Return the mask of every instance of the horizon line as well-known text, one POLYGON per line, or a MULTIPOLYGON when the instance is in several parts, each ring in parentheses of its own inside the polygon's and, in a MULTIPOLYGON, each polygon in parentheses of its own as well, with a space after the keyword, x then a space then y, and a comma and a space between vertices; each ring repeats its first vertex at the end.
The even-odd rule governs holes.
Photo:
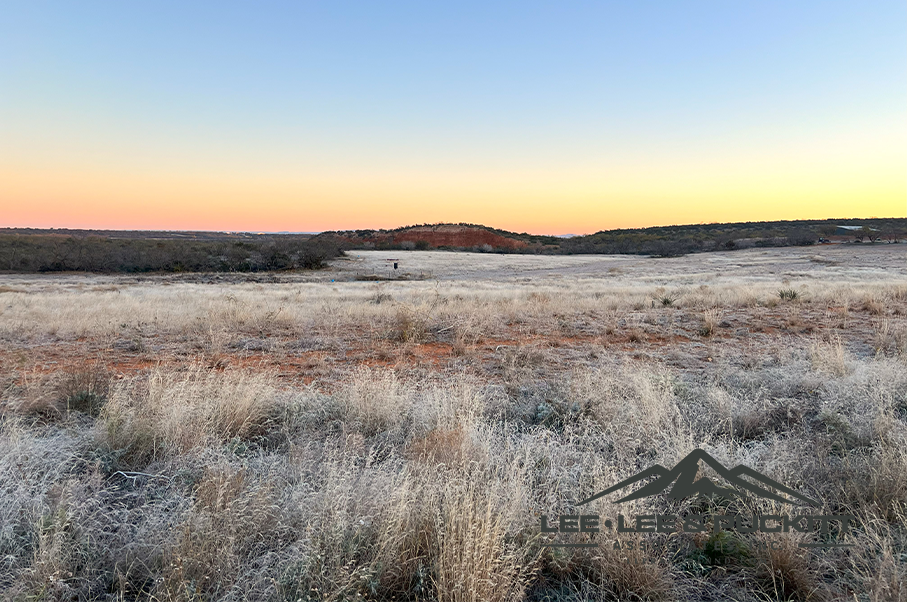
POLYGON ((81 231, 138 232, 195 233, 230 234, 271 235, 317 235, 329 232, 352 232, 365 230, 386 231, 417 227, 450 225, 459 226, 477 226, 519 234, 530 234, 534 236, 575 237, 603 232, 623 230, 642 230, 654 228, 664 228, 703 225, 749 224, 784 222, 870 220, 881 219, 907 219, 907 214, 894 216, 832 217, 770 220, 693 222, 669 224, 659 224, 635 227, 613 228, 602 228, 585 234, 567 233, 554 234, 550 233, 541 234, 517 231, 475 222, 441 222, 403 225, 391 228, 338 228, 316 231, 287 231, 220 229, 133 228, 106 227, 30 226, 0 226, 0 230, 58 230, 81 231))

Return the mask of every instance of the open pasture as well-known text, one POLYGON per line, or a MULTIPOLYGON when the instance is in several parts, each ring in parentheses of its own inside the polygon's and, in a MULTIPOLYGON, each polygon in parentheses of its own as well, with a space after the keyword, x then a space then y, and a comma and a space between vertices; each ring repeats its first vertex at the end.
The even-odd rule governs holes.
MULTIPOLYGON (((354 252, 320 272, 164 276, 0 275, 0 593, 14 600, 502 600, 903 600, 907 594, 907 252, 902 245, 826 245, 806 248, 753 249, 662 259, 633 256, 530 256, 414 251, 354 252), (861 520, 848 548, 814 550, 797 546, 801 533, 779 533, 780 551, 760 545, 759 534, 660 534, 654 547, 614 550, 612 534, 603 533, 601 548, 550 548, 539 517, 570 513, 575 502, 657 463, 669 468, 700 447, 728 467, 743 463, 823 502, 823 513, 852 514, 861 520)), ((611 495, 595 503, 603 516, 683 512, 689 504, 655 496, 616 505, 611 495)), ((774 511, 763 500, 711 500, 706 510, 774 511)))

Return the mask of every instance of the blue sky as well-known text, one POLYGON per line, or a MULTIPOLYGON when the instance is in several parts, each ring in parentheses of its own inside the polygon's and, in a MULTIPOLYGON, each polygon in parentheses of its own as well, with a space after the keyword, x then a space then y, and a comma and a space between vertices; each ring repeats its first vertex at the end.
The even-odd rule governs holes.
POLYGON ((820 217, 823 195, 836 212, 881 214, 904 214, 907 152, 907 3, 812 2, 440 3, 58 3, 8 3, 0 43, 0 154, 13 184, 0 188, 0 202, 29 206, 6 225, 86 225, 93 219, 124 227, 219 227, 217 198, 234 214, 232 226, 293 222, 283 229, 305 230, 432 221, 493 221, 495 226, 587 230, 619 225, 649 225, 658 214, 633 216, 627 203, 690 204, 688 213, 670 213, 670 222, 733 218, 720 203, 741 205, 738 218, 820 217), (855 172, 841 186, 851 191, 849 201, 822 187, 843 172, 855 172), (787 186, 795 191, 777 215, 759 213, 761 207, 772 207, 787 186), (823 156, 787 174, 788 154, 823 156), (85 223, 58 209, 67 203, 86 206, 85 223), (735 189, 757 189, 765 181, 766 204, 748 193, 735 199, 735 189), (562 222, 545 207, 560 202, 574 221, 562 222), (369 208, 399 199, 400 212, 376 213, 369 208), (272 218, 241 214, 244 203, 256 204, 272 218), (702 175, 695 183, 674 172, 679 165, 702 175), (195 210, 184 224, 174 212, 188 205, 195 210), (116 213, 117 199, 133 204, 135 211, 116 213), (532 214, 520 220, 506 217, 528 206, 532 214))

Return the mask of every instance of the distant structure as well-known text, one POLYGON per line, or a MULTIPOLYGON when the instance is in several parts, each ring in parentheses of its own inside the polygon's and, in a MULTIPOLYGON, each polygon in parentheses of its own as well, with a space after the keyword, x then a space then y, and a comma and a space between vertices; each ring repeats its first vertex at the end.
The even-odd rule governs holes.
POLYGON ((854 226, 837 225, 835 233, 839 235, 849 235, 854 237, 856 242, 863 242, 863 238, 868 238, 869 242, 877 242, 881 237, 879 229, 864 225, 854 226))

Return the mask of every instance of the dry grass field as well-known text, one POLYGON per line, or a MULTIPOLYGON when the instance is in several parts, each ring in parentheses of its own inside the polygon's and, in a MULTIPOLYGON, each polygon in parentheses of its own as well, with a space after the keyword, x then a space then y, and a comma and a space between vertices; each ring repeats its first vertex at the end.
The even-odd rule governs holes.
MULTIPOLYGON (((907 600, 907 248, 903 245, 832 245, 812 248, 755 249, 663 259, 626 256, 542 256, 423 252, 353 252, 327 270, 311 273, 132 276, 0 276, 0 598, 12 600, 399 600, 453 602, 623 600, 907 600), (823 502, 821 513, 858 516, 848 548, 800 549, 798 532, 777 533, 780 550, 760 545, 761 535, 727 531, 623 536, 648 545, 614 550, 614 533, 598 533, 599 548, 546 548, 539 517, 572 513, 574 503, 657 463, 669 468, 698 447, 729 467, 742 463, 823 502)), ((691 503, 658 496, 617 504, 611 495, 593 503, 602 516, 681 513, 691 503)), ((697 502, 711 511, 772 512, 768 501, 708 499, 697 502)))

